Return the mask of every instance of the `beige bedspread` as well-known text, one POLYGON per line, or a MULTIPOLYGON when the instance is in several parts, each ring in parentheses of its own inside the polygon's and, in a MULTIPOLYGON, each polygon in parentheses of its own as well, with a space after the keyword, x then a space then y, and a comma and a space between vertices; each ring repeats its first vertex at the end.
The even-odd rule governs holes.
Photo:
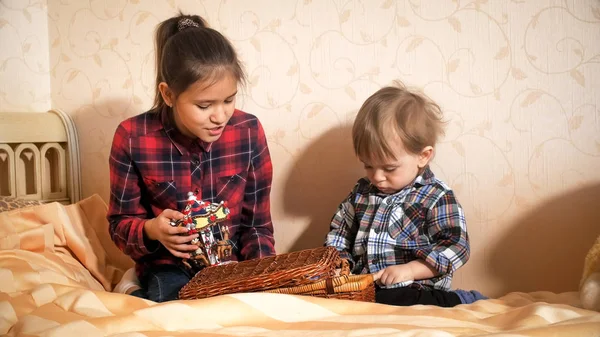
POLYGON ((65 206, 56 203, 0 213, 0 333, 12 336, 70 336, 87 337, 112 335, 127 336, 190 335, 231 336, 523 336, 600 336, 600 313, 580 309, 576 293, 557 294, 542 292, 526 294, 512 293, 499 299, 482 301, 449 309, 424 306, 404 307, 286 295, 257 293, 229 295, 194 301, 177 301, 159 304, 124 295, 108 292, 132 262, 113 246, 107 233, 106 206, 100 197, 94 196, 73 205, 65 206))

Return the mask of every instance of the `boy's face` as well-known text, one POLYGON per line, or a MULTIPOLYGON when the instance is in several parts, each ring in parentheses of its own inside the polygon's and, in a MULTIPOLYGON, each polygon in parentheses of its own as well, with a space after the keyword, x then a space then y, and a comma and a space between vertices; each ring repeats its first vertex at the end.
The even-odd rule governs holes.
POLYGON ((205 142, 213 142, 219 139, 223 131, 225 126, 233 114, 235 109, 235 99, 237 91, 237 81, 233 75, 227 74, 208 86, 202 82, 196 82, 174 99, 168 88, 164 88, 166 92, 162 94, 165 102, 173 107, 175 124, 182 134, 191 138, 198 138, 205 142))
POLYGON ((425 167, 431 158, 433 153, 433 148, 429 146, 422 150, 421 154, 414 154, 406 151, 400 139, 397 139, 389 144, 393 146, 395 158, 388 159, 383 162, 375 162, 366 158, 361 158, 365 168, 368 180, 383 193, 388 194, 393 194, 401 190, 405 187, 412 183, 419 173, 420 170, 425 167))

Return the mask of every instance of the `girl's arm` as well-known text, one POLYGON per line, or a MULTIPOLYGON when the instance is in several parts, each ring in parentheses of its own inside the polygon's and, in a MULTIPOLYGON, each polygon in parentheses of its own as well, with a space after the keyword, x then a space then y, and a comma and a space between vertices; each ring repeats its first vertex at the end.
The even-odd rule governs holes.
POLYGON ((272 164, 267 142, 262 126, 257 119, 258 129, 254 144, 251 161, 247 177, 245 193, 242 208, 241 207, 240 242, 241 245, 240 254, 244 260, 275 255, 274 240, 273 234, 274 230, 271 218, 270 205, 270 196, 272 176, 272 164))
POLYGON ((139 183, 139 178, 128 150, 129 134, 123 126, 119 126, 115 132, 109 158, 110 180, 110 194, 108 210, 109 231, 112 239, 120 250, 135 260, 155 251, 159 248, 158 242, 148 238, 144 230, 144 225, 147 220, 147 210, 140 204, 141 198, 139 183))

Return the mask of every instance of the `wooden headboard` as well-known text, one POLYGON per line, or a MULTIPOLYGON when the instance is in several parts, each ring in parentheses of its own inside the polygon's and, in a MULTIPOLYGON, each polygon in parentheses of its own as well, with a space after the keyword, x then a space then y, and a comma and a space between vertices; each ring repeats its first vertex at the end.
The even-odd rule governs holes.
POLYGON ((10 112, 0 113, 0 196, 47 202, 60 202, 66 204, 77 202, 81 199, 80 163, 77 133, 73 122, 69 115, 59 110, 54 109, 46 112, 35 113, 19 112, 10 112))

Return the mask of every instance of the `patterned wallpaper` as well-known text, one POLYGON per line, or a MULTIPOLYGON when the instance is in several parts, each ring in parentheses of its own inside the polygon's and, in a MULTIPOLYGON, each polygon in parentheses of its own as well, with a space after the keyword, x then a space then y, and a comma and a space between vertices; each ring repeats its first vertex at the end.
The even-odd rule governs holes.
POLYGON ((45 111, 51 108, 51 95, 49 71, 52 66, 49 61, 48 25, 47 6, 46 0, 1 0, 0 5, 0 111, 19 111, 28 112, 45 111))
POLYGON ((258 116, 266 128, 274 163, 273 208, 278 251, 282 252, 320 245, 334 210, 362 172, 352 153, 349 130, 353 117, 363 100, 378 88, 398 79, 423 89, 440 103, 450 123, 432 166, 437 175, 454 187, 466 211, 472 244, 471 261, 456 274, 454 287, 479 289, 493 296, 513 290, 576 290, 585 252, 600 231, 600 16, 599 0, 506 0, 401 0, 299 0, 209 1, 77 0, 19 1, 0 2, 0 62, 2 110, 45 110, 48 105, 65 110, 75 118, 81 141, 84 196, 99 193, 106 201, 108 194, 107 158, 114 128, 121 120, 150 108, 153 91, 153 56, 152 31, 157 23, 180 10, 201 15, 232 40, 245 63, 250 82, 239 99, 239 107, 258 116))

